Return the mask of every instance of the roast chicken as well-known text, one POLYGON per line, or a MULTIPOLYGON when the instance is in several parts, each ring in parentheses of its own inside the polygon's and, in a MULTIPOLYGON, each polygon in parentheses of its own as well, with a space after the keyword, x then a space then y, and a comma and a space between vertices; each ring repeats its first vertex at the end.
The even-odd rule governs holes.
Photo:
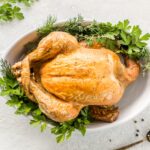
POLYGON ((140 70, 139 65, 134 61, 130 59, 126 58, 124 63, 122 63, 118 55, 112 51, 101 46, 102 45, 95 42, 90 48, 84 41, 79 43, 75 37, 67 33, 56 31, 58 32, 53 32, 41 40, 39 44, 35 50, 30 53, 21 61, 13 65, 12 69, 17 79, 20 83, 25 92, 29 99, 37 103, 42 112, 49 118, 55 121, 60 122, 68 121, 77 117, 81 109, 86 106, 111 106, 116 104, 120 101, 127 86, 137 78, 140 70))

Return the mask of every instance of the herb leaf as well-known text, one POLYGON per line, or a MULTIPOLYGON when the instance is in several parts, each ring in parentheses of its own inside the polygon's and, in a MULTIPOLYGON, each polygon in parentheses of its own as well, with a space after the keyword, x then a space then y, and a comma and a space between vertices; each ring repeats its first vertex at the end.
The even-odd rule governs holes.
POLYGON ((0 6, 0 21, 10 21, 14 19, 17 19, 22 20, 24 17, 22 13, 21 14, 21 10, 18 6, 14 6, 9 3, 4 3, 4 4, 0 6))
POLYGON ((81 132, 82 135, 84 136, 86 132, 86 127, 89 123, 90 125, 90 120, 89 109, 90 108, 86 107, 82 109, 78 117, 74 119, 63 123, 59 123, 55 128, 54 126, 51 130, 51 134, 52 133, 56 135, 56 139, 58 143, 64 141, 65 139, 69 139, 71 136, 73 131, 77 130, 76 129, 81 132))
POLYGON ((19 3, 23 3, 23 4, 28 7, 32 5, 34 1, 37 1, 35 0, 3 0, 5 1, 0 1, 0 3, 3 3, 0 6, 0 21, 6 22, 11 21, 15 19, 21 20, 24 19, 24 16, 21 10, 20 6, 16 5, 19 3))
POLYGON ((49 119, 42 113, 37 104, 29 100, 28 99, 25 95, 19 84, 15 78, 11 71, 11 68, 7 61, 1 59, 0 64, 1 67, 0 72, 2 73, 2 77, 0 78, 1 94, 1 95, 5 96, 9 96, 10 98, 7 102, 8 105, 16 108, 16 112, 15 113, 21 115, 19 114, 26 115, 30 115, 33 117, 30 122, 31 125, 36 126, 40 126, 41 132, 43 132, 47 127, 47 123, 50 123, 56 126, 52 128, 51 131, 53 133, 58 136, 56 138, 57 142, 61 142, 66 139, 68 139, 71 137, 72 133, 75 129, 79 130, 82 134, 83 135, 85 135, 86 129, 86 124, 87 126, 90 122, 89 117, 89 112, 88 107, 84 108, 76 119, 68 121, 68 122, 61 123, 57 123, 49 119))
POLYGON ((41 38, 45 36, 51 32, 55 30, 54 23, 56 22, 56 18, 51 16, 47 19, 47 20, 45 24, 41 27, 37 29, 37 32, 41 38))

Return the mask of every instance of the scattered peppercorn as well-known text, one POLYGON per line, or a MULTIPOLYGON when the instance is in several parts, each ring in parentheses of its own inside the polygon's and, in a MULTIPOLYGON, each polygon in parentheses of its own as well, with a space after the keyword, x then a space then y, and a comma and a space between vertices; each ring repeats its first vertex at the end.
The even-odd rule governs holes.
POLYGON ((113 140, 109 139, 109 143, 110 142, 113 140))
POLYGON ((144 122, 144 119, 142 117, 141 121, 144 122))
MULTIPOLYGON (((147 139, 148 142, 150 142, 150 130, 149 130, 146 135, 146 138, 142 138, 144 139, 138 141, 125 146, 121 147, 115 150, 124 150, 134 146, 145 141, 147 139)), ((140 135, 137 133, 134 135, 137 137, 140 135)), ((137 132, 139 132, 138 128, 136 131, 137 132)), ((142 122, 142 119, 141 120, 142 122)), ((135 122, 135 121, 134 120, 134 122, 135 122)))
POLYGON ((135 134, 137 138, 138 136, 140 135, 136 133, 137 134, 135 134))
POLYGON ((139 132, 139 129, 137 129, 136 132, 139 132))
POLYGON ((134 119, 134 123, 137 123, 136 119, 135 121, 134 119))
POLYGON ((146 137, 149 142, 150 142, 150 129, 147 133, 146 137))

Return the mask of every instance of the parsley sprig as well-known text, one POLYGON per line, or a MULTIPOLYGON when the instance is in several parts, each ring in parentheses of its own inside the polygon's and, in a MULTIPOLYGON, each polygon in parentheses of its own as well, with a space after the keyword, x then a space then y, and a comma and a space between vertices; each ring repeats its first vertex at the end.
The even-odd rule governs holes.
MULTIPOLYGON (((1 87, 0 95, 3 96, 8 96, 9 98, 7 102, 5 103, 12 107, 14 107, 16 108, 16 112, 14 113, 19 114, 26 115, 30 115, 34 118, 31 120, 31 124, 36 124, 34 123, 41 125, 41 130, 42 132, 44 127, 45 128, 46 117, 40 110, 37 104, 29 100, 25 95, 21 87, 18 82, 15 78, 11 71, 11 67, 6 60, 1 59, 0 62, 0 71, 1 75, 0 82, 0 89, 1 87)), ((49 119, 48 121, 54 123, 53 121, 49 119)))
POLYGON ((30 7, 33 3, 33 2, 37 0, 1 0, 0 3, 1 4, 0 7, 0 22, 3 21, 3 22, 6 21, 11 21, 15 19, 21 20, 24 19, 24 16, 21 10, 20 6, 18 6, 18 3, 21 3, 28 7, 30 7))
POLYGON ((64 141, 66 139, 68 140, 71 136, 73 131, 75 131, 75 129, 79 130, 83 136, 85 135, 86 131, 86 127, 89 123, 90 125, 90 120, 89 109, 90 108, 86 107, 82 109, 78 117, 75 119, 62 123, 60 123, 51 129, 51 133, 55 134, 57 136, 56 139, 58 143, 64 141))
POLYGON ((21 14, 21 9, 17 6, 13 6, 12 4, 8 3, 4 3, 4 4, 0 6, 0 22, 1 20, 6 21, 10 21, 14 19, 17 19, 22 20, 24 17, 22 13, 21 14))
POLYGON ((47 128, 47 124, 50 124, 54 126, 51 130, 51 133, 55 134, 57 136, 56 139, 58 143, 70 138, 72 134, 73 131, 78 130, 83 134, 81 135, 85 135, 86 130, 86 126, 90 123, 89 112, 88 107, 87 107, 82 110, 81 111, 79 115, 76 119, 68 121, 69 122, 59 123, 55 122, 46 117, 41 111, 38 106, 39 105, 29 100, 25 95, 21 87, 18 82, 15 78, 11 71, 11 67, 7 61, 2 59, 1 59, 0 63, 1 69, 0 67, 0 72, 2 76, 0 79, 0 89, 1 87, 0 95, 3 96, 8 96, 9 98, 6 104, 12 107, 15 107, 16 109, 15 113, 19 115, 23 115, 27 116, 28 115, 32 116, 32 119, 30 120, 30 124, 34 126, 40 126, 41 133, 42 132, 47 128))

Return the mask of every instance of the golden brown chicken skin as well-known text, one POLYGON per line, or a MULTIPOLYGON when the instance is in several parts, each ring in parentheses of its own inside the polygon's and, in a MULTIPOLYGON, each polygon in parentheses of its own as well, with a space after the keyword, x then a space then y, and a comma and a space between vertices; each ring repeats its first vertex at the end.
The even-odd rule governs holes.
POLYGON ((95 43, 93 47, 89 47, 83 42, 79 44, 77 40, 71 35, 67 33, 63 32, 52 32, 40 42, 36 50, 27 55, 22 61, 17 63, 13 66, 13 70, 18 80, 21 84, 27 96, 32 100, 38 103, 41 110, 50 118, 56 121, 61 122, 73 119, 78 115, 80 111, 84 106, 93 105, 103 106, 104 105, 113 105, 119 102, 128 84, 129 84, 136 79, 139 73, 139 65, 133 61, 129 59, 126 60, 127 66, 121 63, 119 56, 110 50, 103 47, 99 44, 95 43), (31 68, 36 71, 31 76, 31 68))

